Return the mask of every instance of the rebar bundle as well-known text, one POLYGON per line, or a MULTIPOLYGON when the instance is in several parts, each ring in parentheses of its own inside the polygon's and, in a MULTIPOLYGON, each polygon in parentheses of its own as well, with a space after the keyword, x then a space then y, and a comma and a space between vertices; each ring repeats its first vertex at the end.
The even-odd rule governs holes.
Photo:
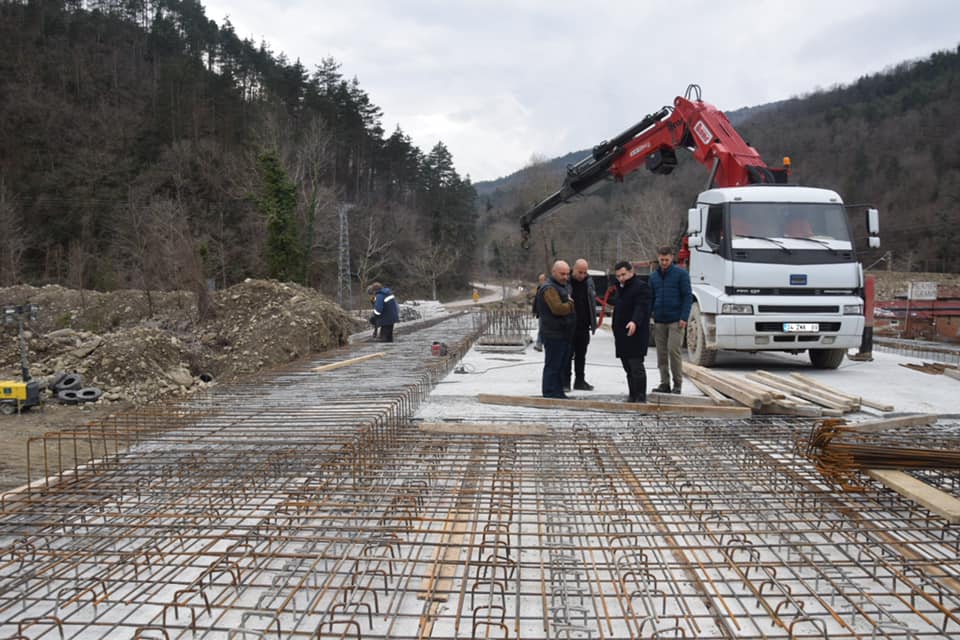
POLYGON ((864 432, 855 424, 846 424, 843 420, 825 419, 816 423, 806 439, 798 440, 798 448, 827 477, 850 489, 860 488, 861 484, 857 480, 857 473, 868 469, 929 470, 941 472, 960 472, 960 434, 952 433, 939 426, 864 432), (928 445, 925 449, 914 445, 919 442, 928 445))

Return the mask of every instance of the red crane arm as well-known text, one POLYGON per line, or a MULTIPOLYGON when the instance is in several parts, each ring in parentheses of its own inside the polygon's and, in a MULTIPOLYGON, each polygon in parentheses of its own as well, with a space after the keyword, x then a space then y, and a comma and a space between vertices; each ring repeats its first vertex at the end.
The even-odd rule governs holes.
POLYGON ((741 138, 725 115, 715 107, 701 100, 699 86, 689 85, 685 97, 676 97, 672 109, 666 107, 648 116, 614 138, 595 147, 590 155, 569 167, 561 189, 535 204, 520 220, 523 235, 522 246, 527 247, 531 225, 534 221, 605 179, 623 180, 625 176, 645 165, 653 173, 669 174, 677 164, 676 148, 685 148, 711 172, 706 187, 728 187, 761 183, 786 182, 787 169, 770 169, 754 149, 741 138))
POLYGON ((728 187, 775 181, 774 174, 767 166, 754 148, 747 144, 736 131, 725 114, 712 105, 699 100, 693 101, 683 97, 677 97, 669 117, 658 122, 623 145, 625 151, 610 165, 609 172, 617 181, 644 165, 655 173, 669 173, 676 164, 675 150, 681 147, 689 149, 696 160, 713 172, 710 187, 728 187))

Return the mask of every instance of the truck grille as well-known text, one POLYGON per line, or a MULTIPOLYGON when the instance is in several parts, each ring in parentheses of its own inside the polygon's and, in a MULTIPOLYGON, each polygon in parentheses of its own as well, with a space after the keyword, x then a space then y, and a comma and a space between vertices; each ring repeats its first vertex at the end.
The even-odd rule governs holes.
POLYGON ((758 313, 805 313, 812 314, 839 313, 839 307, 836 305, 811 306, 805 305, 799 306, 795 305, 758 305, 758 313))

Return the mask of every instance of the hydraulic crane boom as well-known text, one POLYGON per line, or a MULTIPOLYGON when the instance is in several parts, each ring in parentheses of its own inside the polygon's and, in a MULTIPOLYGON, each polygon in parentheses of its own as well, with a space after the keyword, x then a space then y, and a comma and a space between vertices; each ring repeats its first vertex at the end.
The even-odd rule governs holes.
POLYGON ((756 150, 744 141, 721 111, 700 99, 700 88, 696 85, 689 85, 684 97, 676 97, 672 108, 665 107, 645 118, 613 139, 597 145, 589 156, 569 167, 561 189, 540 201, 521 218, 524 247, 528 246, 530 227, 539 218, 605 179, 622 181, 625 176, 643 166, 658 174, 669 174, 677 164, 676 148, 682 147, 691 151, 695 159, 710 169, 708 188, 737 186, 761 183, 786 182, 787 169, 771 169, 762 160, 756 150))

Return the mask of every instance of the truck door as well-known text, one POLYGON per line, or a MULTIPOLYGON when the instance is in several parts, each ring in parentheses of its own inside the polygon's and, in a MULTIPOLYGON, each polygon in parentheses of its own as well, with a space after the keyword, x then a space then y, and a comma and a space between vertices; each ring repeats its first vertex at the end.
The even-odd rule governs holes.
POLYGON ((722 278, 724 271, 724 256, 727 252, 725 247, 729 245, 726 236, 723 205, 715 205, 699 204, 697 208, 700 213, 703 242, 691 251, 690 266, 691 283, 694 287, 701 286, 710 286, 717 287, 722 291, 722 278))

